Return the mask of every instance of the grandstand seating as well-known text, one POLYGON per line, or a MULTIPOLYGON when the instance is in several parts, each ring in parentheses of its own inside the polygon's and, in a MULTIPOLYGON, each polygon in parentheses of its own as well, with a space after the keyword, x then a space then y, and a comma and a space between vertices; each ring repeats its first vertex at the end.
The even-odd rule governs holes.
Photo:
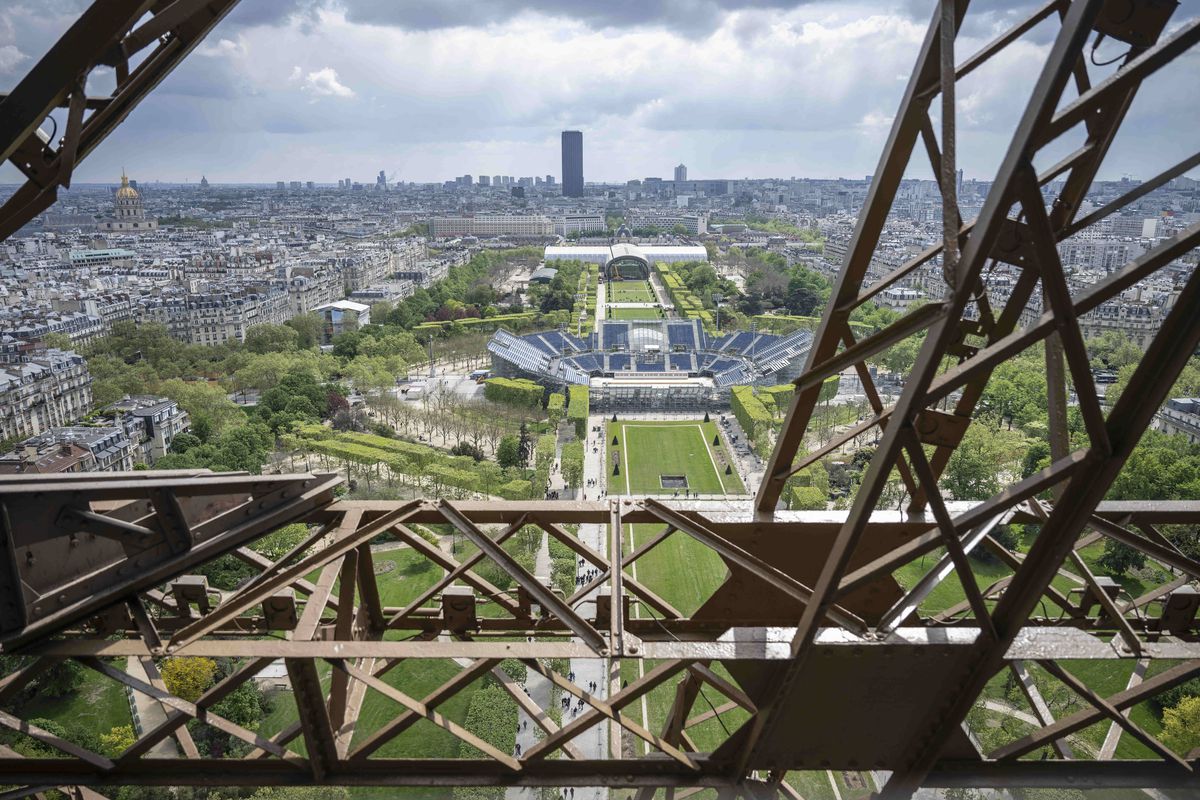
POLYGON ((543 352, 551 356, 557 355, 560 353, 542 337, 537 335, 524 337, 523 341, 543 352))
POLYGON ((629 343, 629 324, 605 322, 602 326, 602 344, 605 350, 620 349, 628 349, 629 343))
POLYGON ((693 353, 672 353, 668 355, 670 369, 690 372, 694 370, 694 362, 693 353))
POLYGON ((813 339, 809 331, 797 331, 786 336, 744 331, 709 337, 696 320, 665 320, 658 323, 618 321, 605 321, 598 331, 581 338, 559 331, 514 335, 501 328, 489 342, 487 347, 493 355, 534 376, 543 376, 554 381, 585 384, 597 375, 640 376, 651 379, 658 375, 674 377, 699 374, 710 376, 717 387, 767 380, 805 354, 813 339), (658 324, 661 338, 655 337, 643 329, 658 324), (635 337, 630 334, 636 329, 640 334, 635 337))
POLYGON ((729 339, 719 350, 721 352, 733 351, 738 352, 743 352, 747 349, 751 342, 757 338, 755 332, 738 332, 729 339))
POLYGON ((697 349, 697 343, 695 335, 696 324, 692 322, 681 323, 671 322, 667 324, 668 342, 671 347, 681 347, 688 350, 693 350, 697 349))
POLYGON ((628 354, 612 354, 607 357, 608 365, 608 370, 615 372, 631 368, 632 357, 628 354))

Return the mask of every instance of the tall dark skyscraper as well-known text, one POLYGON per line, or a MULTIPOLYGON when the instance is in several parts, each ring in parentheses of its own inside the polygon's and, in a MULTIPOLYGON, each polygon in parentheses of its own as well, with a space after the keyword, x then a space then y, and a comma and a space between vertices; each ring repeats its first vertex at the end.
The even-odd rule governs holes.
POLYGON ((583 144, 582 131, 562 131, 562 195, 566 197, 582 197, 584 193, 583 162, 583 144))

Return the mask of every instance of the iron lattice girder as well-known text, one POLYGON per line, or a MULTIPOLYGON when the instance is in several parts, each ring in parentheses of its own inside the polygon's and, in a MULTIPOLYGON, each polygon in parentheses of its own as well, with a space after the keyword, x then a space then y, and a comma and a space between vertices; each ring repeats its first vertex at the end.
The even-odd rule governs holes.
POLYGON ((92 152, 235 6, 239 0, 96 0, 9 94, 0 96, 0 159, 9 161, 26 176, 26 181, 0 208, 0 240, 9 236, 56 202, 58 186, 69 186, 76 164, 92 152), (85 95, 89 74, 102 65, 115 68, 116 85, 111 95, 100 97, 85 95), (60 142, 50 142, 38 127, 58 107, 68 108, 60 142))
MULTIPOLYGON (((301 515, 324 536, 314 537, 205 612, 152 604, 151 629, 131 622, 96 633, 78 615, 50 637, 8 632, 30 666, 0 681, 0 696, 14 692, 47 666, 67 657, 169 707, 168 717, 113 760, 34 730, 47 746, 63 749, 63 759, 0 758, 0 780, 30 784, 302 785, 314 782, 353 785, 503 785, 716 786, 729 784, 748 731, 772 703, 790 722, 781 735, 764 742, 753 770, 896 768, 916 712, 944 698, 947 677, 989 645, 990 637, 970 618, 932 627, 918 614, 888 634, 825 626, 814 635, 811 658, 794 693, 781 699, 770 692, 773 675, 792 664, 795 627, 783 623, 803 601, 791 582, 804 582, 804 562, 816 562, 844 523, 845 512, 781 512, 764 519, 746 504, 615 499, 598 503, 326 501, 301 515), (383 638, 383 628, 370 626, 367 602, 378 595, 374 572, 357 569, 364 543, 418 524, 446 524, 449 519, 500 541, 527 524, 562 533, 566 524, 666 523, 665 536, 652 537, 614 562, 606 553, 585 549, 600 571, 626 570, 672 535, 694 538, 726 560, 731 576, 694 615, 655 621, 621 613, 622 626, 595 624, 601 645, 571 635, 581 621, 529 616, 518 603, 513 618, 479 617, 470 631, 448 630, 447 616, 422 608, 391 629, 412 632, 417 638, 383 638), (476 683, 506 659, 519 659, 592 708, 560 730, 510 677, 500 684, 547 731, 543 745, 519 757, 499 752, 435 708, 476 683), (286 662, 303 721, 272 737, 247 731, 208 709, 277 658, 286 662), (165 655, 233 660, 239 667, 193 704, 109 665, 110 659, 156 659, 165 655), (452 762, 382 757, 379 749, 422 719, 435 723, 492 758, 452 762), (249 758, 212 761, 192 756, 172 761, 169 771, 144 756, 165 740, 182 737, 191 718, 254 746, 249 758), (589 692, 548 666, 553 660, 602 658, 644 663, 646 673, 609 697, 589 692), (283 640, 254 604, 316 569, 321 572, 283 640), (400 662, 459 663, 462 669, 424 699, 380 679, 400 662), (604 721, 652 748, 648 756, 598 758, 581 751, 580 734, 604 721), (640 696, 661 685, 675 686, 678 705, 661 735, 630 714, 640 696), (372 693, 394 700, 400 715, 356 745, 357 708, 372 693), (738 709, 750 719, 713 751, 696 750, 689 730, 738 709), (838 704, 851 695, 875 709, 868 726, 848 726, 838 704), (696 679, 721 698, 711 709, 697 708, 696 679), (324 687, 317 675, 323 661, 344 677, 324 687), (782 557, 761 543, 790 541, 793 556, 782 557), (762 550, 771 565, 746 558, 747 548, 762 550), (289 745, 303 733, 309 757, 289 745), (890 680, 899 672, 909 677, 900 693, 890 680), (560 747, 567 760, 545 758, 560 747)), ((1005 663, 1041 663, 1049 659, 1120 659, 1129 655, 1113 642, 1114 620, 1085 611, 1061 618, 1028 618, 1002 656, 1005 663)), ((1123 709, 1200 673, 1200 640, 1165 635, 1150 616, 1131 617, 1143 657, 1183 663, 1103 702, 1123 709)), ((132 506, 146 519, 154 516, 143 500, 180 481, 143 474, 62 481, 59 491, 74 493, 76 506, 119 517, 132 506)), ((1128 528, 1200 521, 1200 503, 1108 503, 1097 506, 1095 528, 1158 549, 1163 545, 1128 528)), ((866 531, 865 563, 877 538, 886 552, 929 533, 937 519, 908 513, 875 512, 866 531)), ((992 765, 962 735, 952 740, 934 765, 933 781, 957 782, 992 765)), ((894 580, 885 572, 846 598, 848 612, 873 622, 884 605, 869 599, 872 591, 895 597, 894 580)), ((218 498, 232 486, 253 485, 251 477, 191 475, 199 496, 218 498)), ((1032 747, 1099 720, 1085 713, 1047 721, 1032 747)), ((158 590, 128 576, 113 591, 131 605, 158 590)), ((1045 510, 1016 499, 1003 513, 1009 521, 1035 522, 1045 510)), ((646 588, 611 580, 613 609, 625 608, 625 594, 637 604, 646 588)), ((976 506, 948 502, 944 512, 956 519, 973 519, 976 506)), ((278 476, 267 483, 304 486, 315 481, 309 476, 278 476)), ((18 481, 21 492, 0 491, 0 502, 12 503, 32 487, 18 481)), ((514 570, 519 593, 535 578, 514 570)), ((468 577, 474 568, 444 566, 449 574, 468 577)), ((20 729, 28 723, 4 716, 0 724, 20 729)), ((70 532, 39 533, 44 540, 70 537, 70 532)), ((390 619, 399 609, 380 607, 378 619, 390 619)), ((222 553, 235 543, 214 534, 222 553)), ((23 542, 30 534, 18 525, 12 534, 23 542)), ((36 517, 18 517, 39 531, 36 517)), ((195 569, 194 561, 176 565, 177 570, 195 569)))
MULTIPOLYGON (((23 759, 0 749, 0 776, 36 791, 68 780, 78 784, 249 784, 732 786, 754 795, 789 786, 750 780, 753 771, 817 767, 893 769, 885 794, 907 796, 919 785, 1089 784, 1169 787, 1194 780, 1193 767, 1115 713, 1198 674, 1200 662, 1194 619, 1147 615, 1147 609, 1200 573, 1154 526, 1200 521, 1198 504, 1109 504, 1100 500, 1200 337, 1200 279, 1193 275, 1134 377, 1139 393, 1122 397, 1104 419, 1087 377, 1077 319, 1200 244, 1200 225, 1186 229, 1075 297, 1069 297, 1054 246, 1200 163, 1194 155, 1082 219, 1075 217, 1142 81, 1200 42, 1200 20, 1186 23, 1159 44, 1170 3, 1050 2, 960 64, 953 49, 969 3, 939 0, 910 81, 753 510, 731 504, 414 502, 409 504, 331 502, 329 478, 166 475, 0 482, 5 554, 0 581, 0 638, 6 653, 22 647, 33 660, 0 681, 0 699, 10 698, 59 659, 72 658, 171 707, 169 718, 114 761, 5 714, 0 723, 29 733, 65 758, 23 759), (507 658, 519 659, 592 708, 584 719, 606 726, 611 752, 593 758, 578 745, 582 722, 560 729, 508 678, 499 685, 544 728, 548 743, 527 759, 479 748, 492 758, 443 762, 354 757, 354 726, 368 692, 381 692, 402 708, 371 744, 376 749, 419 719, 439 724, 469 746, 481 742, 435 709, 507 658), (1053 464, 972 509, 944 502, 935 486, 998 363, 1046 340, 1053 464), (1057 16, 1062 24, 978 220, 963 222, 955 198, 954 85, 1039 23, 1057 16), (872 256, 919 137, 943 192, 942 243, 868 284, 872 256), (797 470, 878 425, 884 435, 850 511, 795 514, 775 509, 782 487, 797 470), (599 552, 576 541, 575 552, 601 575, 561 601, 487 538, 480 526, 506 526, 495 543, 530 524, 569 544, 571 523, 602 526, 599 552), (728 577, 690 616, 681 613, 631 570, 672 535, 691 537, 724 559, 728 577), (277 656, 287 663, 302 720, 267 739, 213 716, 207 708, 277 656), (1008 666, 1018 676, 1041 727, 989 754, 980 753, 961 726, 994 675, 1008 666), (131 656, 150 665, 163 654, 240 656, 241 667, 192 705, 114 669, 102 657, 131 656), (1183 575, 1139 598, 1110 598, 1076 552, 1102 536, 1135 547, 1183 575), (858 342, 847 324, 853 310, 939 256, 948 286, 945 298, 858 342), (821 378, 851 366, 861 375, 874 416, 798 461, 821 378), (369 543, 377 535, 394 535, 448 574, 417 602, 392 609, 380 603, 369 543), (1069 733, 1105 719, 1147 745, 1158 761, 1059 760, 1034 764, 1013 759, 1046 746, 1065 758, 1069 733), (1129 658, 1183 662, 1105 699, 1052 663, 1067 658, 1129 658), (162 588, 213 557, 229 551, 260 572, 212 609, 162 588), (923 600, 943 579, 973 569, 964 554, 985 547, 1013 571, 970 600, 930 618, 920 612, 923 600), (883 408, 864 360, 920 330, 929 334, 898 404, 883 408), (545 664, 555 658, 603 658, 610 677, 624 660, 659 663, 624 688, 588 693, 545 664), (378 681, 402 661, 460 659, 461 671, 424 699, 378 681), (247 759, 200 760, 182 724, 193 717, 255 745, 247 759), (294 519, 319 526, 304 545, 274 563, 246 547, 255 537, 294 519), (449 605, 425 607, 457 579, 485 594, 502 612, 462 626, 449 605), (1097 30, 1132 45, 1123 68, 1092 86, 1084 45, 1097 30), (459 563, 408 528, 416 524, 451 524, 481 545, 480 556, 459 563), (675 701, 661 735, 622 711, 653 687, 675 683, 675 701), (1067 377, 1081 397, 1089 443, 1069 454, 1062 439, 1067 377), (1030 553, 1008 552, 988 534, 1000 522, 1035 522, 1043 529, 1030 553), (1018 270, 1017 286, 1002 307, 993 308, 980 274, 989 258, 1018 270), (694 726, 737 708, 746 720, 709 752, 695 746, 694 726), (1092 707, 1056 720, 1037 683, 1055 677, 1092 707), (882 485, 895 467, 914 499, 907 515, 875 511, 882 485), (1085 142, 1039 175, 1031 166, 1045 145, 1082 125, 1085 142), (951 549, 906 593, 891 575, 942 545, 951 549), (624 524, 665 524, 664 532, 624 552, 624 524), (166 769, 143 755, 173 736, 185 754, 166 769), (878 712, 859 726, 848 724, 841 704, 849 696, 878 712), (474 570, 487 559, 518 586, 502 592, 474 570), (1040 283, 1047 312, 1022 329, 1017 322, 1040 283), (617 758, 623 732, 650 746, 642 758, 617 758), (582 610, 601 584, 608 590, 608 617, 582 610), (1050 583, 1057 574, 1079 582, 1079 604, 1050 583), (726 701, 693 714, 703 684, 726 701), (928 110, 939 94, 943 107, 940 142, 928 110), (1034 614, 1043 599, 1064 609, 1061 617, 1034 614), (335 668, 328 690, 317 677, 320 660, 335 668), (952 415, 931 407, 958 392, 952 415), (1033 499, 1049 488, 1058 495, 1049 507, 1033 499), (1041 187, 1062 185, 1046 209, 1041 187), (309 758, 287 748, 303 734, 309 758), (566 760, 543 758, 560 743, 566 760), (627 601, 652 618, 626 614, 627 601)), ((10 95, 0 99, 0 147, 29 180, 0 211, 0 238, 48 206, 73 169, 226 13, 236 0, 98 0, 10 95), (97 63, 116 66, 117 90, 108 98, 85 97, 82 84, 97 63), (62 145, 44 142, 36 127, 54 106, 68 109, 62 145)))

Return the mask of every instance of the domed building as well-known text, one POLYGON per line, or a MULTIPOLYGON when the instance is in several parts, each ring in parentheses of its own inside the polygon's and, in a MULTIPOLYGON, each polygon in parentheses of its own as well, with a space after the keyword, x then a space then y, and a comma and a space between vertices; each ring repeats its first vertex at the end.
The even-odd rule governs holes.
POLYGON ((157 229, 157 220, 146 218, 141 194, 131 185, 127 176, 123 170, 121 178, 121 185, 114 194, 114 218, 104 220, 99 224, 102 230, 114 232, 137 232, 157 229))

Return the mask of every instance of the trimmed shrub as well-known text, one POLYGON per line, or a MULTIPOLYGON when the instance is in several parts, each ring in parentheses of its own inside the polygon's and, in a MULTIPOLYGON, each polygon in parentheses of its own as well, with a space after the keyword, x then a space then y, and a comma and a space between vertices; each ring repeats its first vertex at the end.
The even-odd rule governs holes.
POLYGON ((567 408, 567 418, 574 423, 577 438, 586 439, 586 431, 589 412, 589 391, 587 385, 575 385, 569 386, 569 402, 567 408))
POLYGON ((547 403, 547 410, 549 422, 552 428, 556 428, 562 420, 565 412, 566 398, 563 394, 556 392, 551 394, 547 403))
POLYGON ((545 391, 541 385, 533 381, 525 379, 512 379, 500 377, 486 379, 484 394, 485 398, 494 402, 521 407, 540 408, 545 391))
POLYGON ((731 409, 749 439, 753 440, 770 427, 774 418, 770 411, 755 394, 753 388, 749 386, 734 386, 731 390, 731 409))

